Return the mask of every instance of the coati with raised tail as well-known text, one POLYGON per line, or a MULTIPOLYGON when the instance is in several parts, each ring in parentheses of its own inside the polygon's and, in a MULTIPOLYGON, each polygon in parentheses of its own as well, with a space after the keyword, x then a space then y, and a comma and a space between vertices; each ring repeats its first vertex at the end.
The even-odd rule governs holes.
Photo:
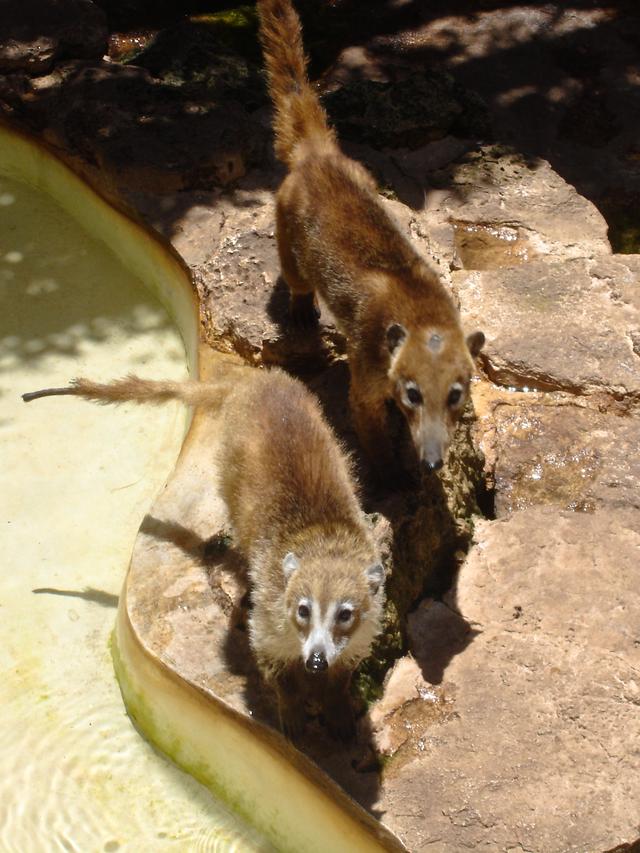
POLYGON ((344 738, 353 734, 354 722, 348 690, 353 669, 368 655, 372 641, 380 630, 384 593, 384 571, 357 498, 349 461, 324 419, 313 395, 299 382, 277 369, 265 371, 235 365, 223 379, 206 383, 145 380, 132 376, 102 385, 79 377, 66 388, 47 389, 23 395, 25 402, 49 395, 74 395, 102 403, 128 401, 158 403, 174 399, 211 409, 224 408, 218 457, 221 492, 227 505, 237 547, 247 557, 253 607, 249 617, 249 636, 261 673, 276 689, 281 726, 287 735, 296 736, 303 726, 305 689, 322 696, 326 723, 331 732, 344 738))
POLYGON ((393 401, 406 420, 419 466, 437 470, 443 464, 454 427, 467 399, 475 358, 485 342, 480 331, 464 337, 457 309, 434 268, 423 258, 380 203, 374 180, 364 167, 342 154, 317 95, 307 78, 300 22, 290 0, 258 0, 260 29, 270 93, 275 107, 274 127, 276 156, 290 169, 277 195, 277 239, 283 277, 290 291, 290 312, 293 322, 304 325, 318 321, 316 290, 330 308, 347 340, 351 376, 350 399, 353 422, 364 449, 380 473, 390 478, 398 466, 389 431, 388 402, 393 401))

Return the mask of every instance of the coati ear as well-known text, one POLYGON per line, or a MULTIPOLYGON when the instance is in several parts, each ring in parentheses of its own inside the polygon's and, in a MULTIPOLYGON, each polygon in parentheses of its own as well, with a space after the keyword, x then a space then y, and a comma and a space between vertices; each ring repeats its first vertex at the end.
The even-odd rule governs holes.
POLYGON ((386 329, 386 339, 388 348, 390 353, 393 353, 406 337, 407 335, 407 331, 405 327, 398 323, 393 323, 386 329))
POLYGON ((377 563, 368 567, 366 571, 366 575, 370 590, 371 595, 375 595, 378 591, 380 587, 384 582, 385 576, 384 568, 381 563, 377 563))
POLYGON ((468 336, 466 340, 467 345, 472 357, 475 359, 484 345, 485 341, 485 337, 484 333, 480 331, 476 331, 468 336))
POLYGON ((292 552, 288 552, 285 556, 283 560, 282 566, 285 577, 287 579, 300 567, 300 563, 298 557, 292 552))

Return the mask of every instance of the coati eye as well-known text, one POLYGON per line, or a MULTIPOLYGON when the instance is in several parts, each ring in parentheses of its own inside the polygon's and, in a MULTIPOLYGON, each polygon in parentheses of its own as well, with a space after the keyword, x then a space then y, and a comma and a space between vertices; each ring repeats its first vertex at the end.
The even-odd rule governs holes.
POLYGON ((353 616, 353 612, 351 608, 347 607, 342 607, 338 612, 337 617, 337 621, 343 623, 343 624, 349 622, 353 616))
POLYGON ((300 619, 304 621, 308 620, 310 616, 310 609, 308 605, 304 604, 300 604, 298 607, 297 614, 300 619))
POLYGON ((406 392, 407 398, 412 405, 418 405, 423 402, 423 398, 421 393, 419 389, 414 385, 407 385, 406 392))
POLYGON ((461 386, 456 384, 451 387, 447 400, 447 405, 450 407, 454 407, 459 404, 462 397, 463 390, 461 386))

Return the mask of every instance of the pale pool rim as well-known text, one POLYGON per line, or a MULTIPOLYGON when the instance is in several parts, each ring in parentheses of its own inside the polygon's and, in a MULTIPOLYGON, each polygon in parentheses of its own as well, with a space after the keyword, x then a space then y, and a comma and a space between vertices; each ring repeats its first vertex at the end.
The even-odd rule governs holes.
MULTIPOLYGON (((131 623, 127 600, 128 570, 119 602, 112 644, 114 667, 127 711, 142 735, 265 835, 279 850, 357 853, 361 851, 405 850, 397 838, 356 803, 338 785, 274 731, 236 711, 211 692, 190 683, 147 651, 131 623)), ((48 146, 0 119, 0 173, 17 179, 53 198, 85 230, 104 242, 162 303, 183 338, 190 376, 198 378, 201 350, 198 300, 189 269, 170 244, 125 210, 118 207, 58 157, 48 146)), ((191 431, 186 424, 184 446, 191 431)))

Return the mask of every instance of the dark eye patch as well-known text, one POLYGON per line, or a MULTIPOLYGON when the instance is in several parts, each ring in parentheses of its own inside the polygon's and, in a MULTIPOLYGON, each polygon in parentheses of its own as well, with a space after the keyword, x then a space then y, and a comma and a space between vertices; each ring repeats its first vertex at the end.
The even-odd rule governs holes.
POLYGON ((406 389, 406 394, 409 401, 413 405, 418 405, 423 402, 423 398, 421 393, 419 389, 414 385, 408 385, 406 389))
POLYGON ((453 386, 450 390, 447 400, 447 405, 451 407, 456 406, 460 401, 462 397, 463 392, 461 388, 457 386, 453 386))
POLYGON ((310 608, 304 604, 300 604, 298 608, 298 617, 304 620, 308 620, 310 616, 310 608))

